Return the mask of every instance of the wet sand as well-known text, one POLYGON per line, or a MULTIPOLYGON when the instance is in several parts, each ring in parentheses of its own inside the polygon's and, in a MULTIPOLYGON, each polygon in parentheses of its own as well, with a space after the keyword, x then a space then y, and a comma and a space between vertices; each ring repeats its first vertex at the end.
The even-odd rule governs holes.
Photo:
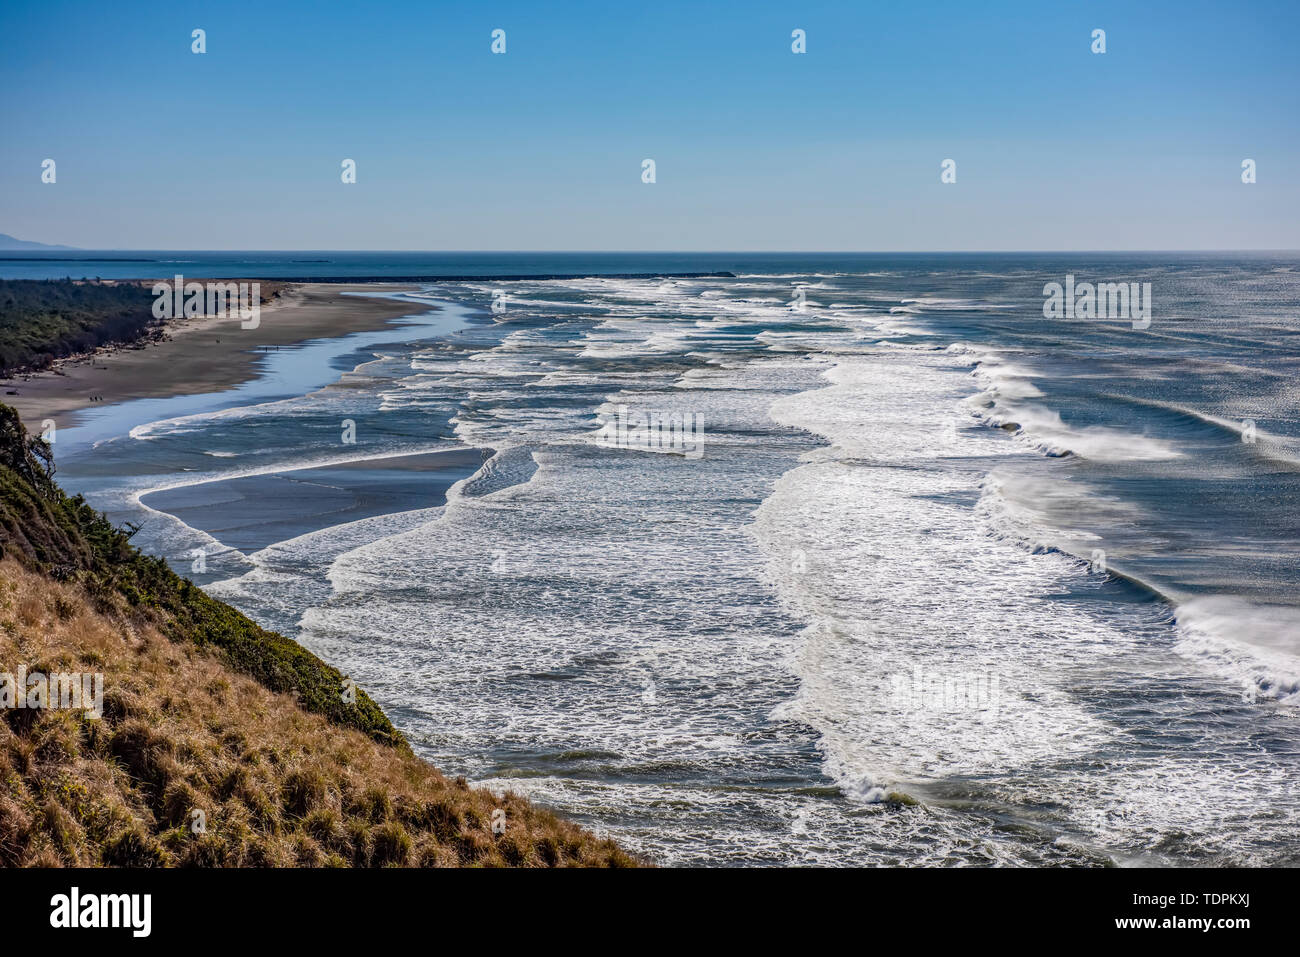
POLYGON ((180 486, 146 494, 140 501, 150 508, 169 513, 193 528, 200 528, 224 544, 247 554, 311 532, 370 517, 444 505, 449 486, 475 473, 492 450, 462 448, 419 454, 362 459, 325 466, 283 470, 180 486))
POLYGON ((424 309, 410 303, 344 294, 351 292, 406 292, 419 288, 405 284, 346 285, 325 283, 288 285, 276 300, 262 307, 257 329, 242 329, 238 318, 173 320, 166 326, 167 340, 138 347, 104 347, 92 355, 61 360, 50 370, 0 381, 0 401, 15 407, 30 431, 40 432, 42 420, 53 419, 60 429, 75 424, 77 410, 142 398, 160 398, 220 391, 257 377, 257 357, 265 347, 284 346, 311 340, 380 329, 393 320, 424 309))

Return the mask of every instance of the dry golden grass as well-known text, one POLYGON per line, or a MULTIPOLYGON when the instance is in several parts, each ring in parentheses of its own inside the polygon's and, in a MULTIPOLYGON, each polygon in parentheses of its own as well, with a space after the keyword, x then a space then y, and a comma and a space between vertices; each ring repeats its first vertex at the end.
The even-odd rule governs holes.
POLYGON ((615 845, 509 794, 502 798, 448 778, 410 754, 328 721, 228 668, 193 644, 172 642, 151 627, 113 620, 94 610, 77 585, 57 583, 8 558, 0 562, 0 670, 103 672, 105 714, 97 721, 66 710, 7 709, 0 721, 0 865, 69 866, 631 866, 637 862, 615 845), (506 812, 505 833, 493 834, 492 813, 499 808, 506 812), (206 817, 202 834, 193 829, 195 810, 206 817))

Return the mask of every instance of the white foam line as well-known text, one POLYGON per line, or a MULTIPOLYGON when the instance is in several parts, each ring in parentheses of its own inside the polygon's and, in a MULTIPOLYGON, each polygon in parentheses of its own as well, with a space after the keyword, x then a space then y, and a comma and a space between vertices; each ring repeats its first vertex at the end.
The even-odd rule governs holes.
POLYGON ((380 461, 439 452, 462 451, 473 450, 472 446, 446 444, 363 456, 349 455, 327 456, 323 458, 283 462, 222 473, 200 473, 203 477, 182 479, 135 490, 127 499, 134 504, 156 514, 167 514, 151 508, 140 501, 141 497, 158 492, 274 473, 327 467, 358 462, 380 461))

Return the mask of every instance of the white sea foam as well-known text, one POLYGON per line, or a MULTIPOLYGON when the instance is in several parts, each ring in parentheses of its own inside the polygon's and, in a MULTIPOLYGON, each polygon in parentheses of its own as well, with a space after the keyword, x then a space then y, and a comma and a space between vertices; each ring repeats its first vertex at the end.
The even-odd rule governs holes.
POLYGON ((967 400, 976 415, 993 426, 1014 428, 1019 438, 1051 455, 1076 454, 1097 462, 1155 461, 1179 458, 1183 454, 1169 441, 1119 428, 1097 425, 1077 426, 1066 423, 1058 412, 1041 403, 1026 401, 1044 395, 1031 381, 1032 371, 1002 357, 985 355, 979 359, 975 374, 985 388, 967 400))
MULTIPOLYGON (((481 347, 441 343, 411 355, 409 375, 357 388, 403 427, 446 413, 460 442, 498 450, 476 475, 452 486, 445 508, 365 520, 284 541, 250 557, 251 567, 215 589, 268 621, 299 624, 301 639, 382 701, 419 751, 443 767, 596 820, 628 845, 667 863, 928 863, 1151 862, 1164 846, 1257 862, 1262 835, 1283 833, 1296 822, 1285 763, 1233 749, 1250 710, 1291 699, 1285 615, 1184 602, 1175 631, 1159 603, 1139 603, 1084 564, 1100 533, 1089 518, 1142 527, 1149 517, 1069 472, 1085 455, 1106 462, 1169 462, 1174 448, 1150 438, 1064 422, 1052 407, 1052 384, 1024 353, 943 340, 924 318, 964 310, 1004 312, 1003 303, 955 297, 907 300, 896 319, 854 304, 855 288, 823 274, 826 306, 791 312, 785 282, 586 280, 517 283, 510 296, 520 322, 481 347), (708 425, 709 452, 697 462, 588 443, 597 416, 621 405, 698 412, 708 425), (1274 808, 1275 821, 1238 817, 1238 808, 1274 808), (1176 737, 1196 742, 1190 749, 1145 744, 1176 737), (1241 703, 1235 683, 1256 689, 1259 701, 1241 703), (974 401, 966 362, 975 362, 979 394, 974 401), (1070 450, 1076 459, 1046 459, 1038 452, 1070 450), (1011 421, 1022 441, 992 427, 1011 421)), ((249 472, 199 471, 178 484, 284 467, 270 452, 249 472)), ((438 295, 471 295, 486 305, 495 284, 449 284, 438 295)), ((213 418, 166 426, 209 429, 213 418)), ((410 454, 409 430, 391 451, 410 454)))
POLYGON ((1210 595, 1185 599, 1177 605, 1176 615, 1180 630, 1179 651, 1240 682, 1247 701, 1272 700, 1294 706, 1300 705, 1300 610, 1290 606, 1263 605, 1228 596, 1210 595))

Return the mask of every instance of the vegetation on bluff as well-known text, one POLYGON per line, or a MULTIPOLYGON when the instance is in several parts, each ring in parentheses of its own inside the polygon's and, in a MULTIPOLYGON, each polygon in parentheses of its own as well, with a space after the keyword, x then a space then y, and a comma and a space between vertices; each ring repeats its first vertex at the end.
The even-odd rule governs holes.
POLYGON ((364 692, 357 690, 355 704, 343 700, 343 675, 292 641, 264 628, 175 574, 162 559, 148 557, 130 544, 128 533, 116 528, 80 498, 66 497, 53 481, 49 450, 41 440, 27 436, 14 409, 0 404, 0 554, 13 554, 33 568, 81 585, 102 612, 130 619, 148 620, 175 641, 188 641, 219 651, 233 668, 251 676, 272 691, 293 694, 304 707, 386 743, 406 746, 385 715, 364 692))
POLYGON ((54 360, 78 353, 88 352, 102 345, 131 342, 150 335, 160 335, 159 322, 152 315, 153 298, 148 284, 83 282, 66 280, 0 280, 0 375, 12 375, 15 371, 48 367, 54 360))
POLYGON ((52 479, 48 447, 26 435, 12 408, 0 404, 0 672, 96 672, 104 675, 103 714, 95 721, 74 710, 9 708, 0 713, 0 865, 383 866, 629 866, 637 862, 619 848, 508 793, 501 797, 446 777, 416 757, 376 704, 357 688, 354 704, 345 699, 342 675, 294 642, 262 628, 132 547, 128 537, 82 501, 64 495, 52 479))

